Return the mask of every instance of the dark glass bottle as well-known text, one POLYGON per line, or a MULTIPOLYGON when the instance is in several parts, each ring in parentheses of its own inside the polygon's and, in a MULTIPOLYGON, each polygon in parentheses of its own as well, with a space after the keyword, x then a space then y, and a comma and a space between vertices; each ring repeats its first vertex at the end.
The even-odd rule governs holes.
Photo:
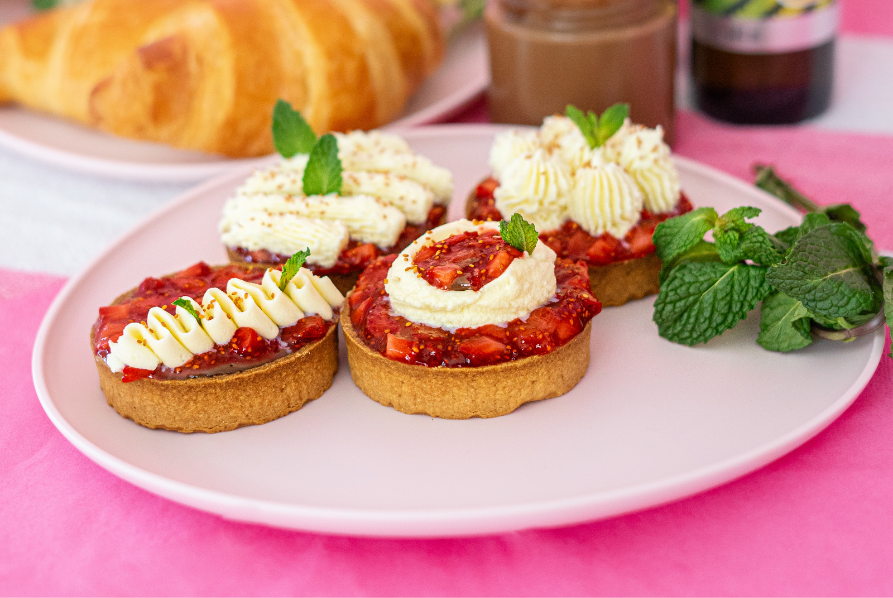
POLYGON ((838 5, 834 0, 692 0, 692 73, 697 104, 702 111, 721 120, 744 124, 774 124, 793 123, 818 115, 829 106, 833 84, 833 67, 838 5))

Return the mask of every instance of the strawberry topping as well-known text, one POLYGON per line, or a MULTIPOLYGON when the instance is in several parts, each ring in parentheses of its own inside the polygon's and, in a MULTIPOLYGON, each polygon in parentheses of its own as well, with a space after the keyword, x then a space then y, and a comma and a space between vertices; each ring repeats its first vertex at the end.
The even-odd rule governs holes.
MULTIPOLYGON (((653 214, 646 209, 641 212, 639 221, 626 235, 623 239, 618 239, 607 233, 594 237, 573 221, 566 221, 559 229, 540 232, 539 238, 556 252, 559 257, 575 260, 582 260, 589 264, 597 266, 643 257, 654 252, 655 248, 651 240, 656 225, 665 220, 692 211, 692 206, 683 193, 676 208, 669 213, 653 214)), ((504 218, 495 205, 494 192, 499 182, 491 178, 478 185, 474 195, 470 198, 467 207, 467 215, 469 219, 498 221, 504 218)))
MULTIPOLYGON (((163 278, 146 278, 135 291, 115 305, 99 307, 99 317, 93 327, 93 348, 96 355, 104 359, 109 353, 109 343, 117 339, 130 322, 145 322, 151 307, 160 307, 172 314, 176 313, 173 301, 186 295, 201 303, 204 292, 213 287, 225 290, 228 281, 233 277, 258 284, 266 271, 265 267, 232 264, 213 269, 202 261, 180 272, 163 278)), ((200 375, 205 376, 232 372, 262 364, 297 351, 308 344, 320 339, 335 325, 335 321, 325 321, 319 316, 306 316, 290 327, 281 329, 279 337, 267 340, 249 328, 238 328, 228 344, 216 346, 210 351, 193 356, 186 364, 173 369, 162 365, 151 371, 125 366, 121 381, 130 382, 144 378, 164 379, 181 379, 200 375)))
MULTIPOLYGON (((412 322, 391 312, 390 300, 383 290, 387 273, 396 256, 392 255, 379 258, 362 273, 354 290, 348 299, 354 329, 367 346, 386 357, 409 364, 433 367, 472 367, 496 364, 529 356, 549 353, 574 338, 602 308, 591 292, 587 268, 584 263, 560 259, 556 261, 555 270, 557 287, 555 300, 535 310, 525 319, 516 319, 504 325, 488 325, 475 328, 462 328, 452 331, 412 322)), ((466 237, 450 247, 461 247, 462 243, 474 237, 466 237)))
POLYGON ((513 260, 523 256, 522 252, 508 245, 496 230, 486 230, 481 232, 473 231, 453 235, 441 241, 423 246, 414 256, 412 269, 434 287, 444 290, 470 290, 477 291, 502 274, 513 260))

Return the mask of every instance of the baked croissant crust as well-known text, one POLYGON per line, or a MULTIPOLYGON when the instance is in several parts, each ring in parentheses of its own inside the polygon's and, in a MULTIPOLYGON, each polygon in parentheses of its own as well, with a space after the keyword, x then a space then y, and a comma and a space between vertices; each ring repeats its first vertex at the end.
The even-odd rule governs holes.
POLYGON ((372 128, 392 120, 401 111, 408 97, 443 58, 443 41, 434 6, 427 0, 95 0, 75 6, 57 9, 0 30, 0 102, 14 102, 123 136, 236 157, 272 153, 271 116, 276 99, 284 98, 305 117, 317 132, 372 128))

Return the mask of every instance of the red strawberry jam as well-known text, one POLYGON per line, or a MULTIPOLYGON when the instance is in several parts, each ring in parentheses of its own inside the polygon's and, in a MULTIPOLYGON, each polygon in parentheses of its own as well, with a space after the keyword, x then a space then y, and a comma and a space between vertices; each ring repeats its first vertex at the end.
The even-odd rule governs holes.
MULTIPOLYGON (((258 284, 262 279, 267 267, 232 264, 214 268, 200 262, 178 273, 160 278, 147 278, 134 290, 114 305, 99 308, 99 317, 93 327, 93 350, 98 357, 105 358, 109 353, 109 343, 119 338, 127 324, 134 322, 144 322, 151 307, 160 307, 173 314, 176 309, 172 302, 183 296, 191 297, 200 303, 205 291, 213 287, 225 290, 228 281, 233 277, 258 284)), ((122 381, 127 382, 142 378, 166 380, 223 374, 255 367, 297 351, 308 344, 322 338, 336 323, 315 315, 304 317, 292 326, 281 329, 278 337, 268 341, 249 328, 238 328, 228 345, 219 345, 210 351, 197 355, 180 367, 170 368, 161 364, 153 371, 125 366, 122 381)))
POLYGON ((505 242, 498 231, 490 229, 482 232, 472 231, 459 233, 436 243, 431 242, 420 248, 413 258, 413 269, 432 286, 444 290, 479 290, 487 283, 495 279, 505 271, 514 259, 522 257, 523 253, 505 242))
MULTIPOLYGON (((393 246, 382 249, 371 243, 363 243, 353 239, 349 240, 347 246, 343 249, 334 265, 328 269, 312 264, 307 264, 307 268, 317 275, 322 276, 333 274, 347 274, 361 270, 377 257, 402 251, 412 242, 428 231, 442 224, 446 214, 446 207, 441 205, 434 205, 429 212, 427 220, 419 224, 407 224, 393 246)), ((239 247, 231 247, 230 249, 239 255, 243 262, 252 263, 275 264, 283 264, 292 256, 274 253, 263 249, 254 251, 239 247)))
MULTIPOLYGON (((631 229, 623 239, 618 239, 606 232, 595 238, 574 221, 568 220, 557 230, 540 232, 539 238, 561 257, 573 260, 582 260, 591 265, 599 266, 646 256, 656 251, 652 239, 654 230, 659 223, 692 210, 692 206, 683 193, 675 209, 669 213, 653 214, 647 210, 642 210, 639 222, 631 229)), ((490 178, 482 182, 476 189, 475 193, 469 200, 466 210, 468 219, 499 221, 504 218, 496 207, 494 193, 499 184, 495 179, 490 178)))
POLYGON ((348 300, 351 312, 351 321, 359 337, 373 350, 389 358, 406 363, 425 366, 468 367, 493 365, 534 355, 546 354, 567 343, 584 329, 587 324, 601 309, 601 304, 591 293, 586 264, 562 259, 556 260, 555 271, 557 285, 556 300, 535 310, 526 319, 515 319, 503 326, 489 325, 476 328, 459 328, 454 332, 413 322, 391 313, 390 301, 384 289, 386 275, 396 255, 378 258, 360 275, 357 285, 348 300))

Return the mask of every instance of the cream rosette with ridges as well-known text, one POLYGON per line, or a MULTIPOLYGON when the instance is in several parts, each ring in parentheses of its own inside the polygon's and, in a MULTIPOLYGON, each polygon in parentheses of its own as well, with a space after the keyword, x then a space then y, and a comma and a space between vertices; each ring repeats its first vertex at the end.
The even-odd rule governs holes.
POLYGON ((504 215, 518 213, 541 231, 558 229, 567 217, 567 199, 572 185, 571 172, 565 163, 553 157, 543 149, 537 149, 531 154, 526 154, 515 159, 504 169, 502 178, 494 193, 496 208, 504 215))
POLYGON ((568 215, 591 235, 598 236, 606 232, 617 238, 623 238, 638 222, 643 205, 643 196, 635 180, 619 165, 602 159, 600 154, 595 154, 590 163, 575 171, 568 205, 568 215))
POLYGON ((495 222, 476 223, 466 220, 460 220, 436 228, 415 241, 395 259, 388 273, 385 286, 393 312, 414 322, 447 329, 473 328, 491 324, 500 324, 529 315, 532 311, 554 298, 556 291, 555 265, 556 253, 543 243, 537 243, 534 251, 514 260, 500 276, 486 284, 477 291, 467 290, 452 291, 435 288, 413 270, 413 258, 423 246, 446 239, 453 235, 465 232, 499 229, 499 224, 495 222))
POLYGON ((663 213, 671 211, 678 203, 681 195, 681 189, 678 172, 674 164, 669 146, 663 140, 663 130, 661 126, 652 129, 639 125, 634 125, 627 118, 622 127, 605 143, 604 150, 605 158, 622 166, 634 179, 643 193, 645 207, 653 213, 663 213))
MULTIPOLYGON (((286 256, 309 247, 312 251, 308 263, 321 268, 334 268, 342 252, 347 249, 351 240, 375 245, 381 251, 391 251, 409 225, 422 225, 444 211, 434 210, 435 205, 446 205, 452 197, 452 175, 446 170, 415 154, 404 140, 392 134, 357 131, 324 136, 318 140, 302 117, 281 102, 274 113, 274 138, 288 148, 282 161, 275 166, 254 172, 225 204, 219 228, 224 245, 239 252, 268 252, 276 256, 286 256), (318 146, 328 136, 326 148, 318 146), (319 187, 320 179, 325 181, 324 189, 319 187)), ((260 257, 262 261, 276 258, 260 257)))

